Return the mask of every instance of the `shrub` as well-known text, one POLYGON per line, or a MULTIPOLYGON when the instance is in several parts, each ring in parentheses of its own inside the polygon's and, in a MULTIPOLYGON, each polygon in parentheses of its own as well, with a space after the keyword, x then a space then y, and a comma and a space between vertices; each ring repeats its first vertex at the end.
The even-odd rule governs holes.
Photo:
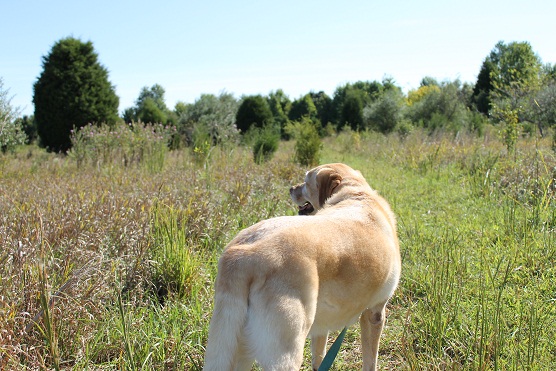
POLYGON ((304 166, 310 166, 318 164, 321 150, 322 148, 322 142, 319 136, 317 129, 312 121, 308 117, 304 117, 299 121, 288 123, 286 127, 286 132, 296 141, 295 146, 295 161, 304 166))
POLYGON ((483 136, 485 131, 485 127, 488 122, 488 118, 484 115, 477 111, 471 111, 469 115, 469 123, 468 130, 471 132, 476 133, 479 137, 483 136))
POLYGON ((395 130, 398 135, 402 141, 404 140, 410 135, 414 128, 410 121, 408 120, 401 120, 399 124, 397 125, 395 130))
POLYGON ((179 116, 177 123, 178 130, 189 144, 195 144, 195 131, 201 130, 209 136, 208 140, 213 144, 236 144, 239 136, 235 123, 238 109, 238 103, 232 94, 227 93, 223 93, 218 96, 210 94, 204 94, 193 104, 188 105, 182 104, 176 107, 177 112, 179 116))
POLYGON ((271 125, 267 125, 261 129, 254 128, 250 129, 256 131, 254 137, 252 145, 254 160, 257 164, 260 164, 271 159, 274 154, 278 148, 279 143, 280 139, 280 129, 275 127, 271 125))
POLYGON ((377 130, 383 133, 387 133, 392 132, 401 121, 403 116, 403 110, 404 98, 401 92, 397 89, 389 89, 383 93, 380 97, 365 107, 363 111, 363 115, 364 119, 367 123, 367 127, 377 130))
POLYGON ((0 150, 3 152, 13 150, 16 146, 24 143, 26 137, 20 124, 16 119, 18 111, 11 106, 11 100, 8 96, 9 91, 3 88, 3 81, 0 77, 0 150))

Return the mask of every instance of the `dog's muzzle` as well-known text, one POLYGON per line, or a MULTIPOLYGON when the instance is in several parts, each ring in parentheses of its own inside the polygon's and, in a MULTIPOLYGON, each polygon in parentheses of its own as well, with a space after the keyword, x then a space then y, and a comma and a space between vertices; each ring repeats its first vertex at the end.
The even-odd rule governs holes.
POLYGON ((302 192, 302 188, 305 184, 301 184, 290 187, 290 195, 292 199, 298 206, 298 215, 309 215, 315 211, 313 205, 308 201, 303 200, 302 192))
POLYGON ((309 215, 314 212, 314 208, 312 204, 308 202, 301 206, 298 206, 299 211, 298 212, 299 215, 309 215))

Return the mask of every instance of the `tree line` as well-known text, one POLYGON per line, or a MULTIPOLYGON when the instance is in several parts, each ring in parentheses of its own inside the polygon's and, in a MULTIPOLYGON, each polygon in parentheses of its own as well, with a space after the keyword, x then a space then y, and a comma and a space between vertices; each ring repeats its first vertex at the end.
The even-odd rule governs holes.
POLYGON ((480 135, 486 123, 504 125, 508 138, 514 138, 520 133, 532 133, 537 130, 540 135, 556 123, 556 65, 544 64, 528 42, 497 43, 483 62, 475 84, 452 81, 439 81, 432 77, 423 77, 419 87, 405 94, 390 76, 380 81, 358 81, 338 86, 331 97, 324 92, 310 92, 292 100, 280 88, 265 95, 244 96, 237 98, 228 93, 202 95, 193 103, 178 102, 172 110, 165 103, 165 89, 158 84, 142 88, 133 106, 127 108, 119 115, 119 99, 108 77, 108 70, 100 64, 92 43, 69 37, 56 42, 48 55, 43 57, 43 70, 33 86, 34 115, 30 117, 17 117, 17 112, 11 107, 0 79, 0 144, 3 151, 23 141, 37 139, 42 146, 52 151, 65 152, 71 147, 71 132, 91 123, 113 125, 118 122, 158 123, 176 126, 180 142, 191 144, 201 137, 214 143, 236 140, 255 130, 270 130, 285 138, 289 138, 296 123, 311 125, 321 137, 347 127, 355 131, 372 130, 384 133, 397 132, 404 136, 417 126, 431 132, 436 130, 471 131, 480 135))

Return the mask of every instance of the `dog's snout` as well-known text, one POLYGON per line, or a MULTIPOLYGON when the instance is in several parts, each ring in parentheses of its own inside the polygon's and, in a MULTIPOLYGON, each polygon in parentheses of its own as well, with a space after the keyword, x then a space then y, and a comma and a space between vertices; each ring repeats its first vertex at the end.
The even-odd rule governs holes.
POLYGON ((290 190, 290 194, 294 194, 292 193, 295 192, 298 188, 302 186, 304 184, 299 184, 291 186, 290 190))

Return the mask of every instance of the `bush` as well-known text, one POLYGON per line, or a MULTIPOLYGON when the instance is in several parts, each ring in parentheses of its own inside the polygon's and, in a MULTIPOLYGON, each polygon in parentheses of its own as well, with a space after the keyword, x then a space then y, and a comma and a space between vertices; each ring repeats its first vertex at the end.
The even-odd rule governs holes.
POLYGON ((275 127, 271 125, 267 125, 261 129, 254 128, 250 129, 257 131, 254 135, 252 147, 253 151, 254 161, 258 164, 260 164, 271 159, 274 154, 278 148, 279 143, 280 139, 280 129, 275 127))
POLYGON ((481 113, 477 111, 470 111, 469 117, 469 121, 468 130, 471 132, 475 133, 480 137, 484 135, 486 125, 488 122, 488 118, 484 115, 481 113))
POLYGON ((465 92, 459 81, 442 83, 441 85, 428 85, 420 87, 419 90, 408 92, 408 101, 407 116, 414 124, 418 124, 432 132, 439 129, 448 129, 455 132, 459 131, 468 119, 468 112, 465 102, 465 92))
POLYGON ((8 96, 9 91, 3 89, 3 81, 0 77, 0 150, 4 152, 12 150, 18 145, 23 144, 26 136, 16 118, 19 112, 11 106, 11 100, 8 96))
POLYGON ((399 137, 402 141, 406 139, 411 133, 414 129, 414 128, 410 121, 408 120, 401 120, 401 122, 397 125, 395 130, 399 137))
POLYGON ((363 111, 363 116, 369 128, 377 130, 383 133, 387 133, 392 132, 401 121, 403 117, 404 96, 398 89, 389 89, 382 94, 379 98, 365 107, 363 111))
POLYGON ((218 96, 210 94, 203 94, 194 104, 177 106, 179 108, 177 126, 179 132, 189 144, 194 143, 194 139, 195 131, 202 130, 209 136, 208 140, 213 144, 236 144, 239 136, 235 123, 239 104, 232 94, 227 93, 223 93, 218 96))
POLYGON ((320 157, 320 152, 322 148, 322 142, 318 133, 317 129, 312 121, 308 117, 304 117, 299 121, 288 123, 286 127, 286 132, 296 141, 295 146, 295 161, 304 166, 312 166, 318 164, 320 157))

